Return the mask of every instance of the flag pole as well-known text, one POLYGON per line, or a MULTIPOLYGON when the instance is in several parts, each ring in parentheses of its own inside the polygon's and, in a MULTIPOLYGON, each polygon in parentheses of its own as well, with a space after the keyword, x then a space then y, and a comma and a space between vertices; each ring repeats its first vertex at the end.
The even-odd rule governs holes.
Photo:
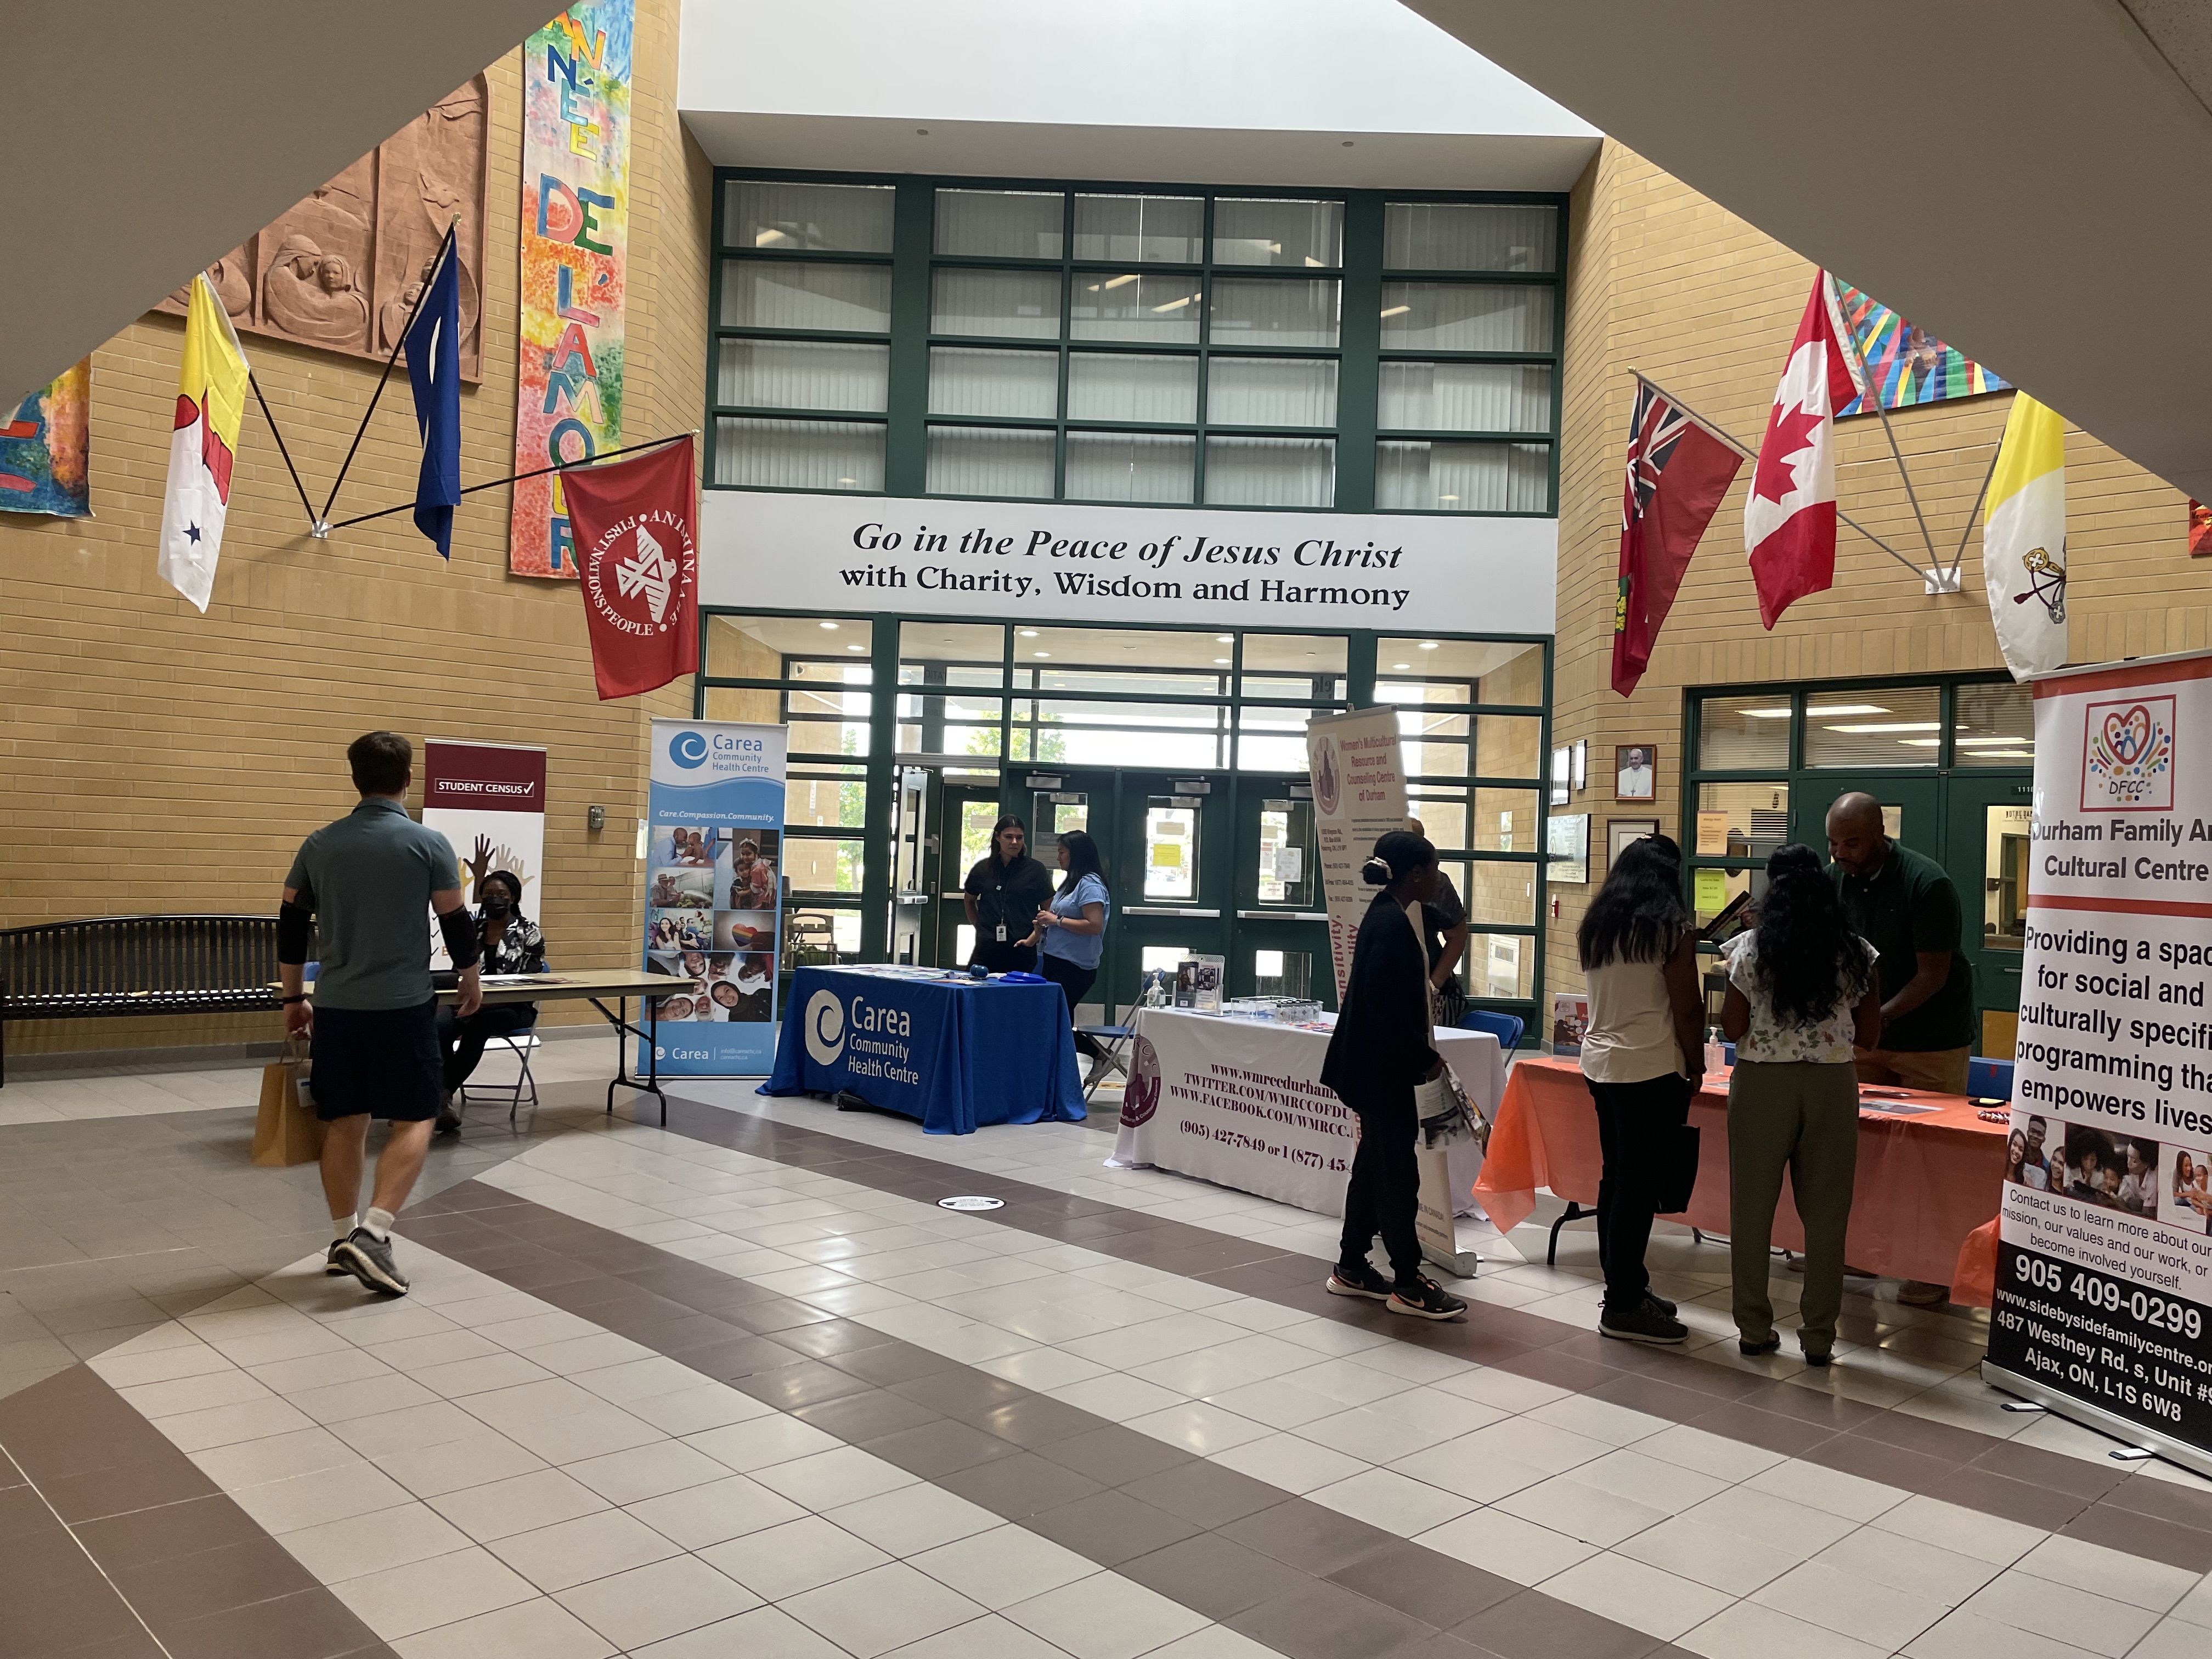
POLYGON ((404 343, 405 338, 446 258, 455 250, 458 219, 456 216, 441 247, 438 261, 433 266, 429 277, 424 280, 399 331, 399 337, 390 353, 379 381, 319 515, 316 515, 310 532, 315 539, 326 539, 331 526, 326 520, 336 498, 404 343))
POLYGON ((1957 580, 1966 547, 1971 538, 2002 453, 2002 444, 2000 439, 1975 501, 1966 518, 1966 523, 1948 571, 1949 577, 1954 583, 1957 580))
MULTIPOLYGON (((1881 392, 1874 383, 1854 331, 1846 325, 1843 331, 1852 356, 1859 368, 1862 407, 1871 398, 1899 470, 1902 482, 1930 558, 1929 575, 1941 590, 1944 570, 1915 491, 1881 392)), ((1837 320, 1842 320, 1839 298, 1835 292, 1832 276, 1823 269, 1821 275, 1825 299, 1837 320)))
MULTIPOLYGON (((459 493, 464 496, 506 484, 542 476, 578 469, 625 455, 694 439, 700 435, 700 428, 653 440, 571 461, 560 462, 529 471, 510 475, 465 488, 459 493)), ((416 503, 411 501, 373 513, 361 515, 325 527, 331 532, 412 509, 416 503)))
POLYGON ((311 531, 316 521, 313 508, 258 380, 249 367, 249 383, 276 441, 307 516, 311 531))
MULTIPOLYGON (((1759 453, 1704 416, 1642 372, 1632 368, 1629 370, 1635 378, 1658 392, 1699 428, 1746 459, 1757 462, 1759 453)), ((1930 574, 1838 508, 1838 518, 1916 574, 1924 579, 1930 574)))

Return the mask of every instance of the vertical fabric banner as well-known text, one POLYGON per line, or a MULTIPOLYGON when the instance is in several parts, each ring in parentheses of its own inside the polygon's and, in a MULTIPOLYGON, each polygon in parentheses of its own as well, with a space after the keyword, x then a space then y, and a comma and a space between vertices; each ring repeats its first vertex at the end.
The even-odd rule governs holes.
POLYGON ((1376 890, 1364 884, 1358 872, 1382 833, 1406 828, 1407 809, 1397 710, 1382 707, 1314 718, 1308 723, 1307 743, 1322 872, 1338 1001, 1344 996, 1358 927, 1376 890))
MULTIPOLYGON (((432 738, 423 743, 423 824, 444 833, 461 860, 464 903, 476 906, 484 877, 495 871, 507 872, 523 884, 522 911, 543 925, 544 818, 548 750, 541 748, 432 738)), ((433 927, 433 968, 452 966, 441 933, 433 927)), ((559 940, 549 940, 550 951, 558 955, 559 940)))
POLYGON ((2034 812, 2014 1105, 1999 1216, 1999 1257, 1985 1377, 2209 1475, 2212 1469, 2212 653, 2057 672, 2036 679, 2034 812))
POLYGON ((66 517, 89 517, 88 459, 88 406, 91 363, 88 356, 47 386, 23 398, 9 419, 0 420, 0 510, 66 517))
MULTIPOLYGON (((590 457, 620 446, 634 0, 583 0, 531 35, 524 51, 525 96, 515 471, 519 473, 590 457)), ((578 574, 559 474, 547 474, 514 484, 509 568, 517 574, 573 579, 578 574)))
MULTIPOLYGON (((647 972, 696 981, 696 991, 665 1000, 658 1029, 659 1066, 662 1076, 766 1076, 774 1060, 781 909, 781 843, 785 812, 787 730, 781 726, 654 719, 651 727, 643 964, 647 972)), ((638 1067, 648 1062, 641 1042, 638 1067)))

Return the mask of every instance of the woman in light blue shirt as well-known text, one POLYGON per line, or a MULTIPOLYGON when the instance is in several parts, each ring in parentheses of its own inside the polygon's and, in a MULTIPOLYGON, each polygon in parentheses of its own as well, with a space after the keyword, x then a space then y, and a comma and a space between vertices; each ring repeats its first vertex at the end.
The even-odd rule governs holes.
MULTIPOLYGON (((1033 930, 1021 945, 1038 949, 1038 973, 1062 988, 1073 1018, 1074 1012, 1096 980, 1103 953, 1103 937, 1110 909, 1110 898, 1096 842, 1084 831, 1070 830, 1057 837, 1057 859, 1064 878, 1047 906, 1037 912, 1033 930)), ((1077 1046, 1097 1063, 1105 1060, 1104 1052, 1090 1037, 1077 1034, 1077 1046)))

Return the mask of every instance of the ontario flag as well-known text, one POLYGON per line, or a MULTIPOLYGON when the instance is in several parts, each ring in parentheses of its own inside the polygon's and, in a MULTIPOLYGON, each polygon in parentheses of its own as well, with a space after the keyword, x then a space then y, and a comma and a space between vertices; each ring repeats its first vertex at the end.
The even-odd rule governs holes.
POLYGON ((1611 684, 1616 693, 1627 697, 1640 680, 1695 548, 1742 464, 1741 455, 1711 434, 1660 392, 1639 377, 1629 438, 1616 592, 1611 684))
POLYGON ((225 310, 203 273, 195 278, 190 292, 165 499, 158 568, 161 576, 204 614, 210 599, 250 373, 225 310))
POLYGON ((602 701, 653 690, 699 667, 699 629, 696 607, 696 474, 693 447, 688 440, 677 441, 630 460, 567 471, 560 477, 574 536, 599 696, 602 701))
POLYGON ((1790 603, 1832 585, 1838 520, 1834 465, 1833 411, 1856 394, 1856 386, 1834 330, 1826 295, 1827 275, 1818 273, 1771 410, 1745 510, 1746 542, 1763 625, 1771 630, 1790 603))

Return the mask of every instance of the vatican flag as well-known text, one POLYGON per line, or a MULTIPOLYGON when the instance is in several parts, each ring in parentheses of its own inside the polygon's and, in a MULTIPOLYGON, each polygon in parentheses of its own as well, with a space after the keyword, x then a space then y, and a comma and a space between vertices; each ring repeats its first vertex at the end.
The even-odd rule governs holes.
POLYGON ((204 614, 210 604, 250 374, 229 319, 204 273, 195 277, 191 289, 173 434, 159 557, 159 574, 204 614))
POLYGON ((2064 665, 2068 656, 2063 421, 2055 412, 2022 393, 2015 394, 1988 489, 1983 551, 1984 579, 1996 633, 2006 662, 2016 681, 2064 665))

